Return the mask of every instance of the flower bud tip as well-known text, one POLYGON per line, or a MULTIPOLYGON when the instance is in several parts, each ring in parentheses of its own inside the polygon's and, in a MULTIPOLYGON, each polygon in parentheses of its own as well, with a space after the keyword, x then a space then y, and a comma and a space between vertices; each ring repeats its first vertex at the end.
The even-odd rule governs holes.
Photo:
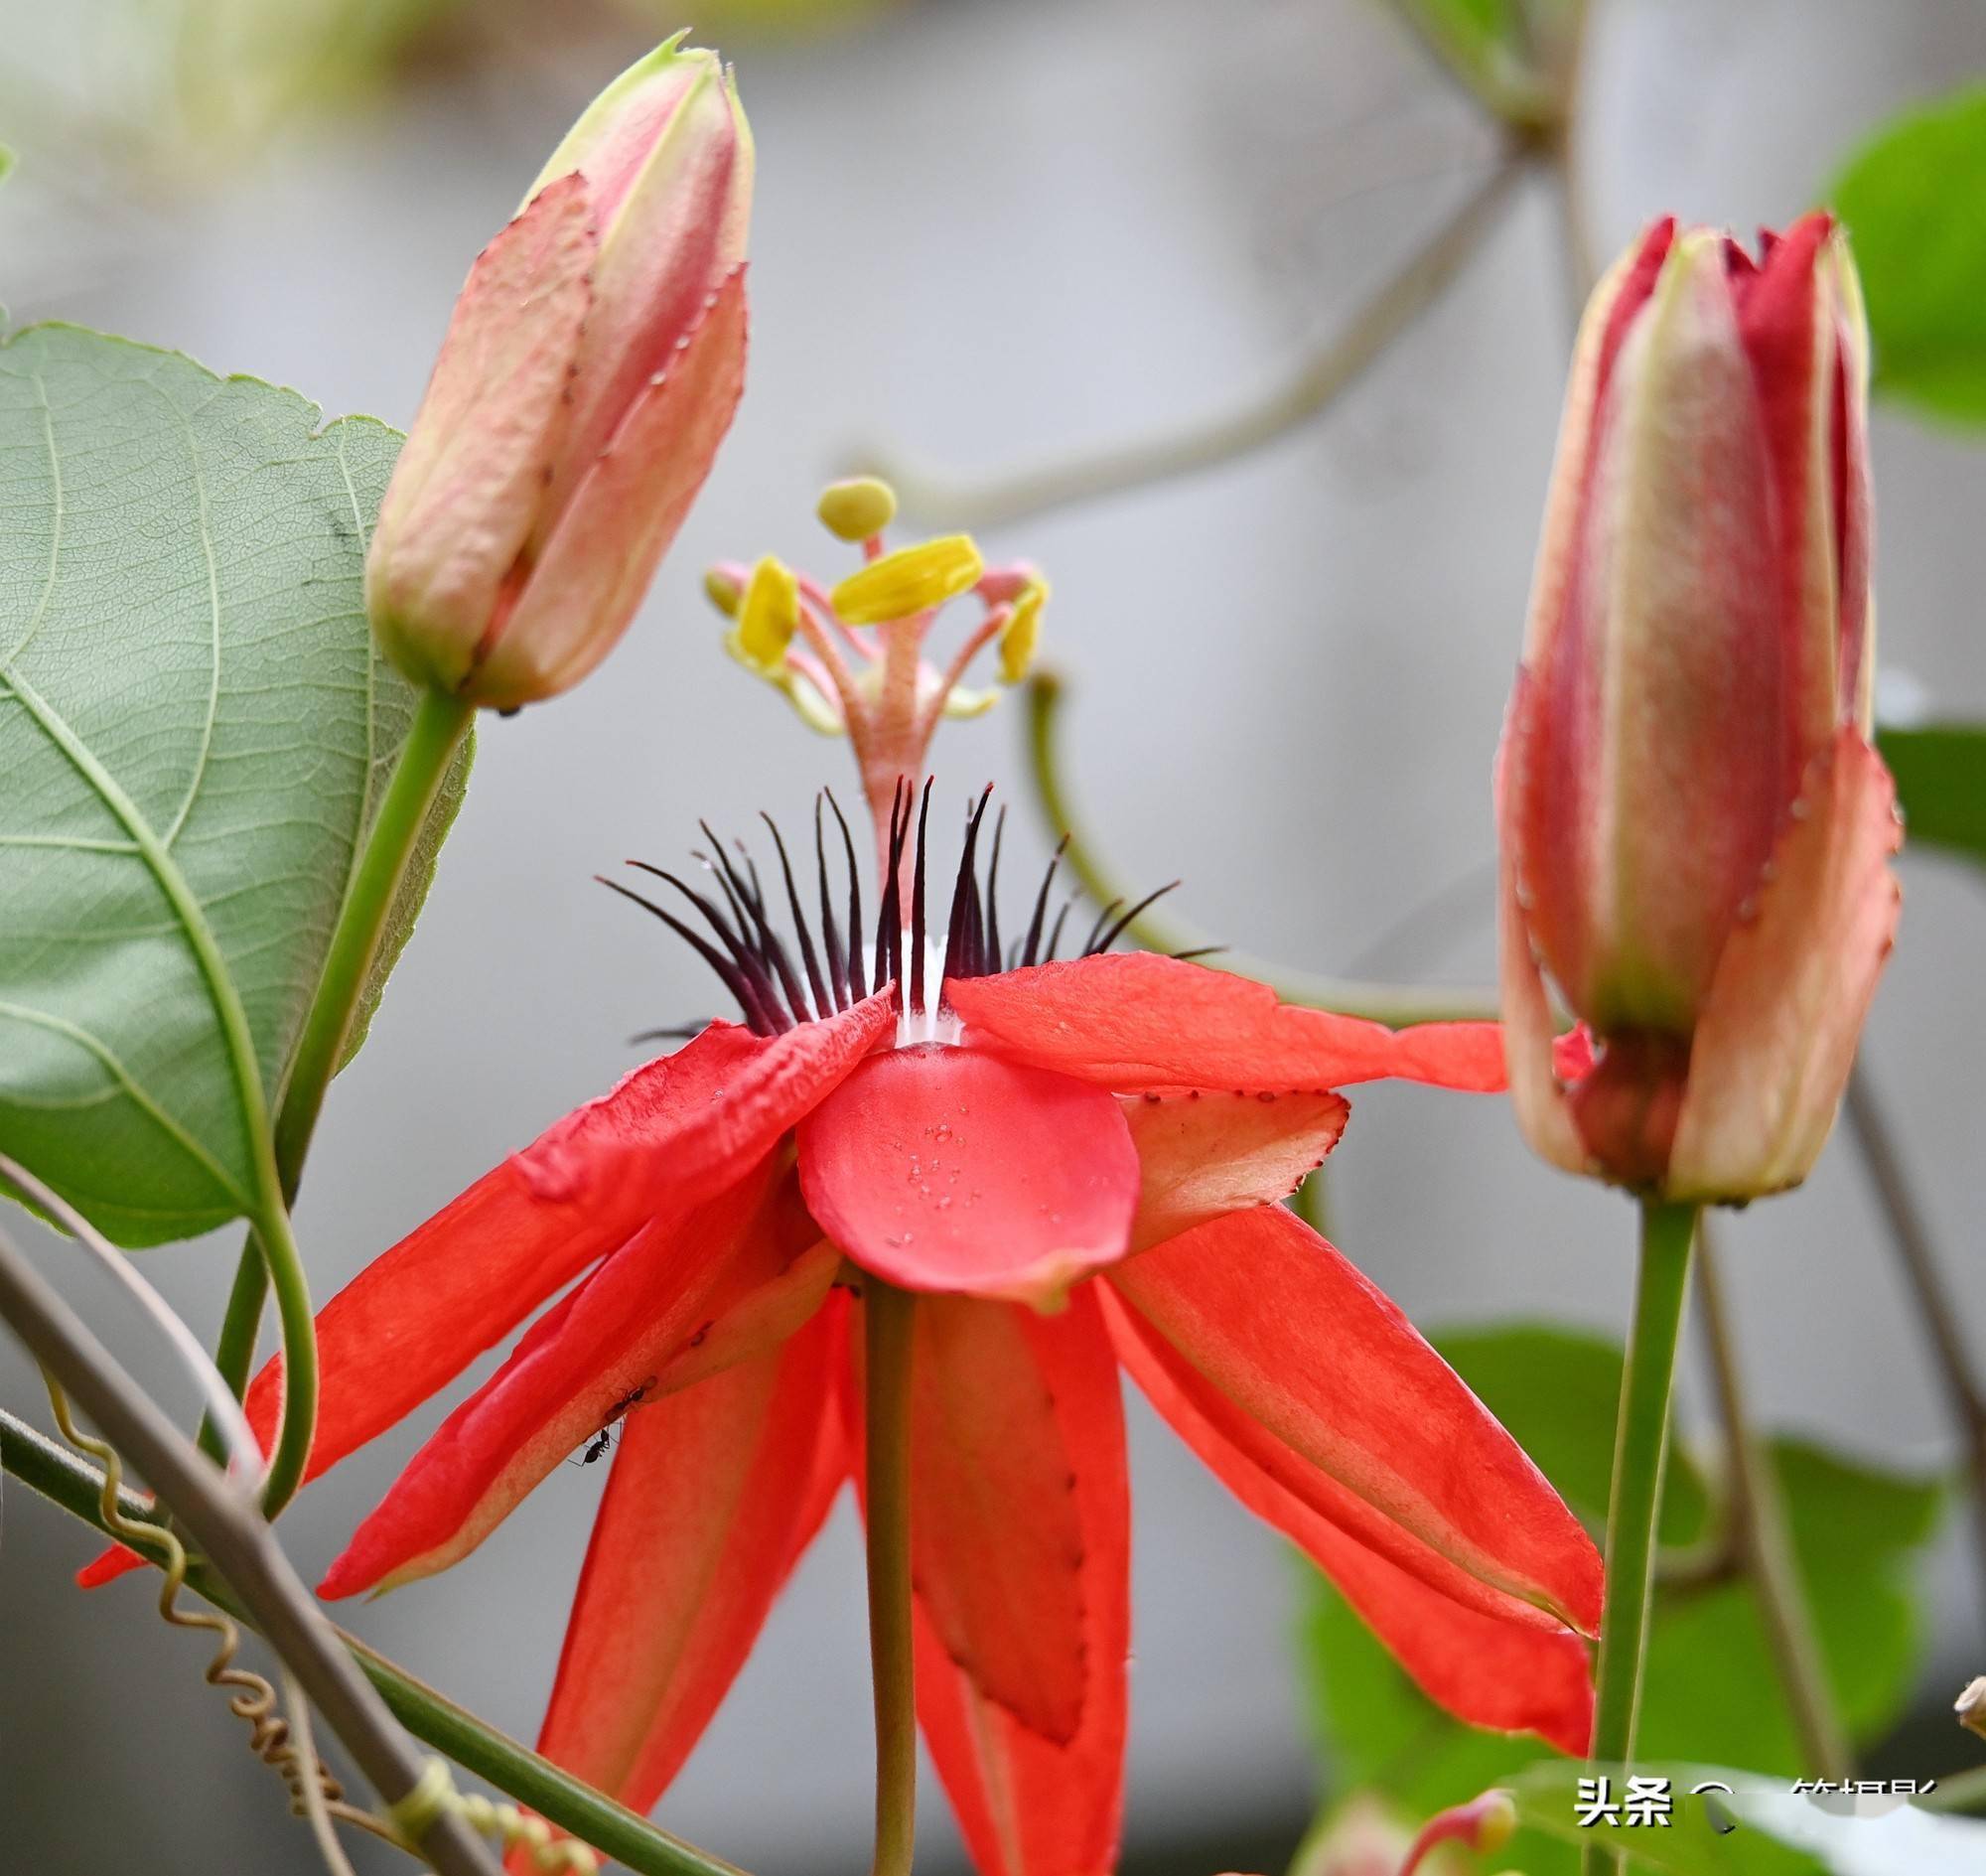
POLYGON ((1441 1812, 1422 1827, 1401 1869, 1400 1876, 1415 1876, 1429 1852, 1444 1843, 1458 1843, 1476 1852, 1493 1852, 1507 1845, 1517 1830, 1517 1812, 1508 1793, 1493 1789, 1468 1804, 1441 1812))

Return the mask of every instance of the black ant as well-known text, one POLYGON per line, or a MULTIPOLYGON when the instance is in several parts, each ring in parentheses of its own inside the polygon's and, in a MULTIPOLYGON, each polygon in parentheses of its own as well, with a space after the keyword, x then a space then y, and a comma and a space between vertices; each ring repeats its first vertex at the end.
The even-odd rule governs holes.
POLYGON ((629 1411, 638 1404, 656 1384, 656 1376, 650 1375, 610 1406, 599 1429, 585 1447, 580 1457, 581 1465, 590 1465, 603 1458, 612 1446, 614 1425, 629 1411))

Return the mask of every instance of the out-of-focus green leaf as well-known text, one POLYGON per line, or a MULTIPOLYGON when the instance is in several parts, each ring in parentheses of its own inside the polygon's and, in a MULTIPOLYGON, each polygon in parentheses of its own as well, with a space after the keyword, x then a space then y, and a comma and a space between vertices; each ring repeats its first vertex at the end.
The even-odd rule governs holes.
POLYGON ((1911 844, 1942 847, 1979 863, 1986 863, 1986 725, 1943 724, 1910 728, 1885 728, 1878 737, 1879 748, 1894 775, 1911 844))
MULTIPOLYGON (((700 43, 733 47, 816 39, 870 25, 881 15, 904 6, 906 0, 708 0, 694 12, 700 43)), ((685 16, 673 0, 619 0, 620 7, 655 32, 674 31, 685 16)))
MULTIPOLYGON (((1936 1527, 1945 1495, 1940 1484, 1889 1475, 1799 1441, 1779 1440, 1769 1449, 1786 1507, 1792 1542, 1833 1692, 1852 1738, 1865 1745, 1883 1737, 1901 1715, 1914 1679, 1921 1641, 1910 1565, 1936 1527)), ((1641 1751, 1653 1758, 1709 1758, 1792 1777, 1804 1770, 1794 1720, 1781 1694, 1765 1622, 1750 1581, 1733 1577, 1699 1586, 1673 1585, 1659 1591, 1639 1737, 1641 1751)))
POLYGON ((465 5, 462 0, 182 0, 174 11, 175 35, 162 43, 164 77, 175 94, 177 129, 188 145, 215 160, 237 160, 300 120, 349 102, 386 79, 420 40, 465 5))
POLYGON ((1778 1440, 1772 1448, 1786 1506, 1793 1547, 1802 1573, 1828 1673, 1851 1733, 1859 1741, 1874 1742, 1902 1716, 1914 1678, 1920 1643, 1914 1559, 1938 1529, 1949 1493, 1943 1481, 1890 1474, 1846 1459, 1808 1442, 1778 1440))
POLYGON ((1851 234, 1866 294, 1875 355, 1875 387, 1942 417, 1972 424, 1986 423, 1986 229, 1976 206, 1986 194, 1986 87, 1976 87, 1892 119, 1852 156, 1828 196, 1851 234))
MULTIPOLYGON (((1940 1815, 1904 1805, 1880 1815, 1856 1815, 1829 1803, 1792 1795, 1783 1782, 1700 1763, 1641 1761, 1632 1769, 1637 1776, 1667 1780, 1673 1797, 1670 1826, 1580 1825, 1579 1782, 1589 1769, 1568 1760, 1539 1762, 1505 1783, 1525 1827, 1580 1847, 1599 1834, 1636 1870, 1675 1876, 1986 1876, 1986 1822, 1940 1815), (1690 1795, 1694 1788, 1712 1781, 1732 1788, 1733 1796, 1708 1802, 1690 1795)), ((1604 1769, 1616 1798, 1626 1789, 1626 1775, 1604 1769)))
POLYGON ((8 492, 8 524, 0 533, 0 1144, 123 1242, 138 1245, 189 1235, 254 1211, 272 1104, 315 990, 352 868, 415 710, 415 692, 373 649, 359 594, 366 536, 400 440, 366 418, 318 427, 319 411, 294 393, 249 378, 220 378, 182 357, 74 328, 44 326, 0 347, 0 473, 8 492))
MULTIPOLYGON (((1880 1737, 1896 1720, 1913 1682, 1919 1635, 1908 1573, 1913 1557, 1935 1528, 1944 1496, 1941 1485, 1893 1477, 1795 1441, 1772 1447, 1826 1663, 1850 1731, 1861 1742, 1880 1737)), ((1314 1725, 1334 1791, 1378 1791, 1411 1816, 1424 1816, 1504 1781, 1548 1750, 1535 1741, 1468 1729, 1429 1702, 1336 1593, 1316 1578, 1303 1636, 1314 1725)), ((1804 1769, 1753 1589, 1741 1576, 1715 1568, 1707 1575, 1668 1582, 1657 1593, 1640 1729, 1640 1750, 1651 1760, 1717 1760, 1791 1778, 1804 1769)), ((1622 1356, 1604 1340, 1529 1325, 1437 1337, 1441 1352, 1534 1457, 1575 1511, 1590 1518, 1606 1504, 1622 1356)), ((1672 1454, 1663 1513, 1664 1542, 1701 1549, 1715 1530, 1704 1478, 1686 1450, 1672 1454)), ((1492 1865, 1536 1876, 1577 1876, 1577 1851, 1527 1829, 1492 1865)))

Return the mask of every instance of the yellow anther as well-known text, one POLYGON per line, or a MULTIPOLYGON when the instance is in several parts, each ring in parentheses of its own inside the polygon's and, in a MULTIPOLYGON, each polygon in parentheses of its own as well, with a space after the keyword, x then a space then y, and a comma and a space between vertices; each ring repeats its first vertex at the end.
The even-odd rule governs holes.
POLYGON ((736 617, 742 596, 742 588, 735 578, 723 569, 714 567, 707 570, 704 576, 704 590, 714 606, 727 617, 736 617))
POLYGON ((861 542, 882 533, 897 512, 897 496, 890 484, 871 476, 832 482, 822 493, 817 505, 817 514, 829 531, 844 541, 861 542))
POLYGON ((798 585, 794 573, 773 555, 764 556, 754 568, 739 607, 735 634, 737 653, 745 662, 769 675, 784 668, 787 650, 799 623, 798 585))
POLYGON ((971 536, 961 534, 942 537, 887 553, 838 584, 832 593, 833 605, 843 620, 856 625, 882 624, 927 611, 970 589, 983 576, 984 562, 971 536))
POLYGON ((1015 599, 1012 613, 999 639, 1000 673, 1003 683, 1017 685, 1026 677, 1037 650, 1042 610, 1050 591, 1048 583, 1037 577, 1031 579, 1015 599))

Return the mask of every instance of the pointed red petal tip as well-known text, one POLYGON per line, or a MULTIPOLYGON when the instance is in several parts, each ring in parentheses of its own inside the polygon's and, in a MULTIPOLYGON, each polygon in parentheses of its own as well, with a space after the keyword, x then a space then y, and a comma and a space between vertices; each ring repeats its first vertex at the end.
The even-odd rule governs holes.
POLYGON ((1762 232, 1760 258, 1756 263, 1733 243, 1727 243, 1727 253, 1736 252, 1744 264, 1728 266, 1745 347, 1757 362, 1763 355, 1782 369, 1801 374, 1812 346, 1812 300, 1815 259, 1833 231, 1833 216, 1822 210, 1803 216, 1782 233, 1762 232))
POLYGON ((1677 231, 1677 218, 1671 214, 1650 222, 1626 269, 1616 275, 1615 299, 1609 307, 1596 364, 1596 408, 1601 403, 1617 357, 1633 319, 1650 298, 1677 231))
POLYGON ((1388 1077, 1467 1091, 1496 1091, 1505 1084, 1499 1026, 1490 1022, 1432 1023, 1394 1030, 1373 1021, 1280 1002, 1272 988, 1247 978, 1149 953, 1109 953, 946 984, 946 997, 965 1025, 964 1043, 1125 1093, 1220 1089, 1259 1092, 1313 1090, 1388 1077))
POLYGON ((1125 1255, 1139 1192, 1139 1162, 1123 1115, 1110 1095, 1072 1079, 965 1049, 935 1044, 896 1050, 865 1062, 801 1123, 798 1133, 800 1178, 809 1208, 833 1241, 864 1268, 909 1289, 1053 1303, 1080 1276, 1125 1255))
POLYGON ((74 1578, 76 1585, 83 1590, 92 1590, 101 1587, 145 1566, 146 1559, 133 1550, 121 1544, 113 1544, 76 1572, 74 1578))

